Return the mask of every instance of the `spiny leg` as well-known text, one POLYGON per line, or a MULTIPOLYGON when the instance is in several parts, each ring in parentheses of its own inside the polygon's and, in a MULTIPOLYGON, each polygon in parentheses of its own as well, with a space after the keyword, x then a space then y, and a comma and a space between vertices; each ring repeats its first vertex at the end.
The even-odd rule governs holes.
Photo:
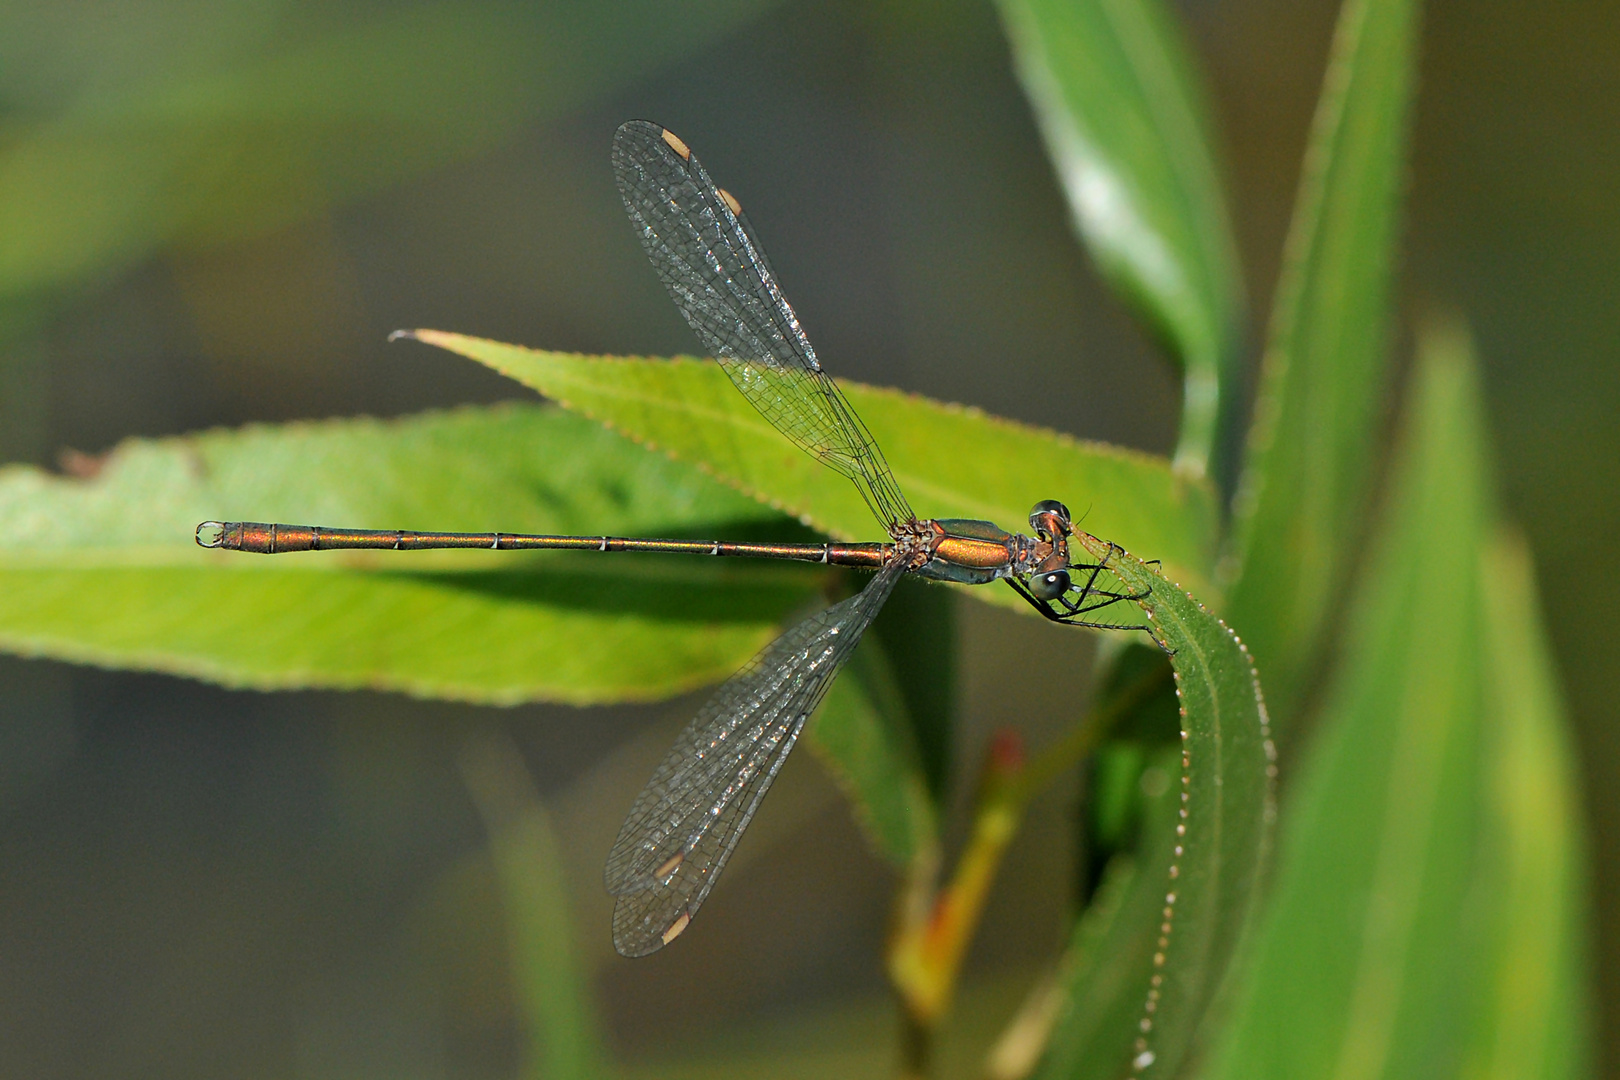
POLYGON ((1071 601, 1065 596, 1058 599, 1069 616, 1076 616, 1105 608, 1123 600, 1136 601, 1146 598, 1151 592, 1151 587, 1139 592, 1118 592, 1098 587, 1096 583, 1102 571, 1106 569, 1108 560, 1115 551, 1123 551, 1116 545, 1110 544, 1110 555, 1097 564, 1081 564, 1073 568, 1092 571, 1084 584, 1079 588, 1079 600, 1071 601), (1098 598, 1093 602, 1087 603, 1093 598, 1098 598))
MULTIPOLYGON (((1108 554, 1097 564, 1075 564, 1071 569, 1090 570, 1090 574, 1080 592, 1080 600, 1072 603, 1065 598, 1060 598, 1063 605, 1071 615, 1082 614, 1109 606, 1122 600, 1139 601, 1151 594, 1151 585, 1138 592, 1121 593, 1096 587, 1096 581, 1115 553, 1123 553, 1123 549, 1111 541, 1108 554), (1087 598, 1094 596, 1106 598, 1098 603, 1087 605, 1087 598)), ((1159 560, 1153 560, 1145 565, 1160 565, 1159 560)))
POLYGON ((1006 578, 1007 583, 1046 619, 1063 625, 1080 626, 1099 629, 1117 629, 1121 630, 1146 629, 1143 624, 1114 624, 1093 622, 1080 619, 1079 616, 1123 600, 1133 599, 1132 595, 1108 594, 1113 598, 1085 608, 1069 604, 1067 600, 1062 601, 1065 610, 1061 612, 1055 609, 1051 602, 1035 597, 1022 582, 1015 578, 1006 578))

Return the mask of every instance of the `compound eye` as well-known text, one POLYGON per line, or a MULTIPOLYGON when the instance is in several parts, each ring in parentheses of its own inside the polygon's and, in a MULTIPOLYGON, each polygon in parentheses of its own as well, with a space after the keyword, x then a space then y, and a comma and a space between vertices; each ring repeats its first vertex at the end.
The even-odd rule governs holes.
POLYGON ((1065 569, 1036 574, 1032 577, 1029 586, 1031 594, 1040 600, 1047 601, 1055 600, 1071 588, 1071 577, 1065 569))
POLYGON ((1067 535, 1071 530, 1071 519, 1069 510, 1064 504, 1056 500, 1047 499, 1035 504, 1030 514, 1030 523, 1032 528, 1039 529, 1038 519, 1048 514, 1055 515, 1059 521, 1062 534, 1067 535))

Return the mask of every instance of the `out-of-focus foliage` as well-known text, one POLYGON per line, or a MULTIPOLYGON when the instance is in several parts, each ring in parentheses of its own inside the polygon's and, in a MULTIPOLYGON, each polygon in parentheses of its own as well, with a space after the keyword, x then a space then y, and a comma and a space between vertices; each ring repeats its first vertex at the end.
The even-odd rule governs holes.
POLYGON ((490 834, 490 856, 503 898, 515 990, 528 1025, 525 1072, 534 1077, 585 1080, 604 1074, 598 1026, 578 960, 559 845, 551 819, 533 788, 520 755, 510 742, 490 735, 472 736, 461 753, 461 770, 490 834))
POLYGON ((1459 1075, 1571 1077, 1584 1074, 1576 855, 1571 769, 1523 554, 1494 524, 1477 374, 1465 340, 1455 329, 1432 329, 1423 344, 1387 498, 1349 621, 1344 659, 1327 694, 1317 736, 1290 789, 1272 904, 1259 934, 1245 1001, 1208 1076, 1228 1077, 1459 1075))
POLYGON ((211 243, 275 229, 337 203, 487 147, 521 123, 574 108, 764 10, 762 0, 716 0, 674 9, 656 2, 572 7, 487 2, 406 4, 379 15, 272 0, 210 5, 40 5, 10 14, 0 35, 0 99, 8 108, 0 140, 0 300, 70 286, 130 264, 160 245, 211 243), (621 33, 627 22, 642 28, 634 37, 621 33), (154 47, 172 62, 153 65, 154 47))
POLYGON ((1415 0, 1348 0, 1341 13, 1284 256, 1241 484, 1232 509, 1230 612, 1265 665, 1268 694, 1283 732, 1292 726, 1300 700, 1320 671, 1320 652, 1333 636, 1332 619, 1350 573, 1365 521, 1370 479, 1377 464, 1378 432, 1389 349, 1391 274, 1395 263, 1407 117, 1410 111, 1418 6, 1415 0))

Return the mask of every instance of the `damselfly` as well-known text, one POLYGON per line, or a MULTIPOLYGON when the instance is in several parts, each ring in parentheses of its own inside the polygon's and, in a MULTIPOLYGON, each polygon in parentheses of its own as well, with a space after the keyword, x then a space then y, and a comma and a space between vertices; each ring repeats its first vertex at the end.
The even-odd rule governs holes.
POLYGON ((1136 628, 1089 618, 1096 611, 1135 596, 1103 587, 1105 563, 1073 562, 1069 551, 1070 511, 1055 499, 1037 503, 1028 517, 1033 536, 1011 533, 988 521, 917 518, 870 433, 818 360, 736 198, 714 183, 684 142, 658 125, 634 120, 617 129, 611 153, 617 184, 643 247, 681 312, 745 397, 788 439, 853 482, 889 535, 887 541, 864 543, 759 543, 493 533, 478 534, 367 530, 243 522, 203 522, 196 539, 204 547, 265 553, 366 548, 404 550, 460 548, 670 552, 783 559, 861 567, 877 571, 861 592, 787 630, 724 684, 690 722, 635 802, 608 857, 604 881, 617 900, 612 924, 615 947, 627 957, 651 954, 683 932, 708 894, 813 711, 902 576, 979 585, 1003 579, 1043 616, 1057 623, 1108 629, 1136 628))

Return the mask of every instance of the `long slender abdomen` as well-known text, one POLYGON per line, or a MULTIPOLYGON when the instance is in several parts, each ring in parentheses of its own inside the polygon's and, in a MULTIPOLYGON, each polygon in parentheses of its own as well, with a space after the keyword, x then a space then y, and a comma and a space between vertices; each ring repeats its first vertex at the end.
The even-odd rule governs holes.
POLYGON ((197 526, 196 541, 202 547, 265 554, 354 549, 393 550, 481 549, 507 551, 538 550, 623 551, 764 558, 872 567, 883 566, 894 545, 879 543, 835 544, 793 544, 505 533, 467 533, 366 530, 252 522, 209 522, 197 526))

